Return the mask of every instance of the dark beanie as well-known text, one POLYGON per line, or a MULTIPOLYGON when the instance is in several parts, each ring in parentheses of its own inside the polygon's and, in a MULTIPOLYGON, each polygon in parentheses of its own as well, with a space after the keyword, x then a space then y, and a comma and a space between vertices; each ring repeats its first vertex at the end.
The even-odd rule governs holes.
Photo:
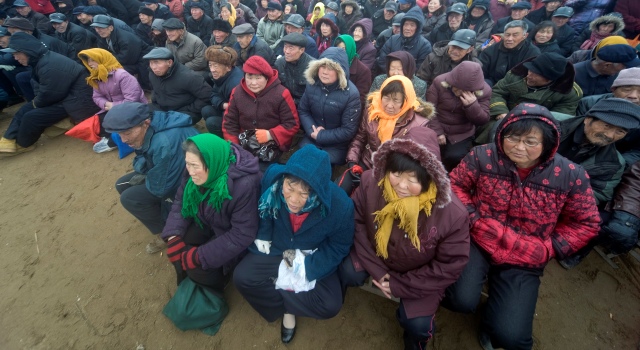
POLYGON ((216 30, 231 34, 232 28, 229 22, 223 20, 219 18, 215 18, 214 20, 213 18, 213 26, 212 31, 216 30))
POLYGON ((139 14, 143 14, 152 17, 154 17, 154 11, 149 8, 143 6, 141 7, 140 7, 138 12, 139 14))
POLYGON ((523 64, 527 69, 548 79, 554 81, 561 77, 565 72, 567 61, 565 57, 553 52, 548 52, 540 55, 531 61, 523 63, 523 64))
POLYGON ((244 73, 253 74, 259 74, 265 76, 267 80, 271 79, 275 75, 275 71, 263 57, 256 55, 252 56, 244 63, 243 68, 244 73))

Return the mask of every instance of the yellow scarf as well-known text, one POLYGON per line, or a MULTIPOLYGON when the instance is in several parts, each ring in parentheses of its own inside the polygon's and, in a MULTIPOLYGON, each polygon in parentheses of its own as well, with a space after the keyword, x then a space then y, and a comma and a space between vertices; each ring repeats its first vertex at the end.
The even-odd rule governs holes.
POLYGON ((106 82, 108 78, 108 73, 114 71, 123 67, 109 51, 98 48, 94 48, 81 51, 78 55, 82 62, 91 74, 86 79, 87 84, 96 90, 98 87, 98 82, 106 82), (89 58, 98 63, 98 69, 92 69, 88 64, 88 58, 89 58))
MULTIPOLYGON (((224 6, 230 11, 230 15, 228 20, 227 20, 231 27, 234 27, 235 25, 236 20, 237 16, 237 12, 233 5, 226 3, 228 4, 222 5, 224 6)), ((220 18, 222 19, 221 15, 220 18)))
POLYGON ((407 77, 400 75, 387 78, 383 83, 380 89, 370 94, 368 98, 369 102, 369 106, 368 110, 369 116, 368 122, 378 120, 378 136, 381 143, 384 143, 392 138, 394 129, 397 121, 400 117, 404 116, 409 109, 416 109, 420 107, 420 103, 416 96, 412 82, 407 77), (394 115, 388 115, 384 110, 382 103, 382 99, 381 92, 389 83, 395 81, 399 81, 403 84, 405 98, 404 103, 400 111, 394 115))
POLYGON ((377 184, 382 188, 384 200, 388 203, 385 207, 380 210, 373 213, 375 216, 374 222, 378 225, 378 229, 375 235, 377 255, 385 259, 389 258, 387 248, 393 226, 394 219, 399 219, 398 227, 406 232, 414 247, 419 251, 420 249, 420 242, 417 229, 418 223, 418 218, 420 211, 424 211, 427 216, 431 216, 431 209, 436 200, 437 190, 435 183, 431 182, 427 191, 423 192, 418 196, 412 196, 404 198, 399 198, 392 187, 387 173, 383 179, 377 184))
POLYGON ((315 21, 321 18, 325 15, 325 7, 324 3, 320 2, 318 2, 314 7, 314 12, 313 10, 312 15, 310 18, 310 22, 313 26, 315 22, 315 21), (316 17, 315 10, 317 8, 321 9, 319 13, 316 17))

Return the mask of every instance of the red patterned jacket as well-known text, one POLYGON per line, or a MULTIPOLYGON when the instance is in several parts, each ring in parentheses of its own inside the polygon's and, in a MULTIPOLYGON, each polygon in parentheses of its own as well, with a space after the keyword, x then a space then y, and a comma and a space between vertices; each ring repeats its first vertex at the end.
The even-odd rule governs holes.
POLYGON ((511 111, 496 133, 496 142, 474 148, 450 174, 452 190, 466 206, 470 214, 470 234, 473 242, 489 255, 492 263, 532 268, 543 268, 552 257, 560 259, 577 251, 598 234, 600 219, 587 173, 584 168, 555 153, 559 142, 559 127, 546 108, 531 104, 520 104, 511 111), (505 154, 502 147, 502 131, 507 125, 524 118, 536 118, 553 125, 557 139, 555 147, 547 159, 534 168, 522 182, 515 165, 505 154))

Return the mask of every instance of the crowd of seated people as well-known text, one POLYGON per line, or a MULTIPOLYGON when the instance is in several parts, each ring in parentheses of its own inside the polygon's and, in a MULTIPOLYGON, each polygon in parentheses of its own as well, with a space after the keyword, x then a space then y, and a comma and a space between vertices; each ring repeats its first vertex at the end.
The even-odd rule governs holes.
POLYGON ((122 206, 153 234, 146 250, 150 255, 165 250, 177 276, 177 295, 199 292, 218 308, 199 308, 208 322, 189 322, 189 312, 169 303, 164 313, 181 329, 188 326, 214 335, 229 309, 223 287, 232 280, 246 301, 268 322, 281 320, 281 341, 289 344, 295 337, 296 317, 331 318, 339 312, 350 287, 362 286, 369 278, 384 296, 400 301, 396 315, 406 349, 424 349, 435 330, 434 316, 439 306, 458 312, 483 314, 478 336, 482 348, 533 349, 533 318, 543 271, 553 258, 567 270, 576 266, 597 246, 616 256, 636 248, 640 226, 640 9, 632 0, 530 0, 510 1, 483 0, 144 0, 6 0, 0 2, 0 112, 19 103, 0 139, 1 157, 32 152, 45 129, 68 117, 77 126, 94 117, 96 122, 94 152, 134 149, 133 170, 115 181, 122 206), (489 297, 479 305, 485 282, 489 297))

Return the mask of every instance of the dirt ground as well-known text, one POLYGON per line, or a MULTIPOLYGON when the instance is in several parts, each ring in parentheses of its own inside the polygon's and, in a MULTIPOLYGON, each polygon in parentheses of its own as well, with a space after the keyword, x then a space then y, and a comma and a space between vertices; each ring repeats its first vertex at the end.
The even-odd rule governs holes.
MULTIPOLYGON (((175 290, 175 275, 165 255, 147 255, 143 249, 151 237, 144 227, 121 207, 114 186, 115 179, 131 170, 131 156, 120 161, 115 152, 99 155, 92 152, 90 144, 64 136, 52 138, 42 136, 35 151, 0 160, 0 269, 3 273, 0 289, 0 349, 135 349, 142 344, 145 350, 174 349, 402 349, 402 332, 395 320, 396 303, 360 289, 350 290, 339 316, 329 320, 298 319, 298 331, 292 343, 286 346, 279 339, 279 322, 267 323, 247 304, 231 284, 225 291, 231 309, 218 334, 212 337, 197 331, 181 332, 160 312, 175 290)), ((637 349, 640 341, 640 264, 629 256, 615 258, 620 268, 615 271, 594 252, 575 270, 565 271, 554 261, 549 264, 542 279, 534 326, 535 349, 637 349)), ((476 330, 479 320, 476 316, 455 314, 441 308, 436 317, 437 331, 428 349, 479 349, 476 330)), ((0 131, 5 132, 11 114, 13 108, 0 115, 0 131)))

